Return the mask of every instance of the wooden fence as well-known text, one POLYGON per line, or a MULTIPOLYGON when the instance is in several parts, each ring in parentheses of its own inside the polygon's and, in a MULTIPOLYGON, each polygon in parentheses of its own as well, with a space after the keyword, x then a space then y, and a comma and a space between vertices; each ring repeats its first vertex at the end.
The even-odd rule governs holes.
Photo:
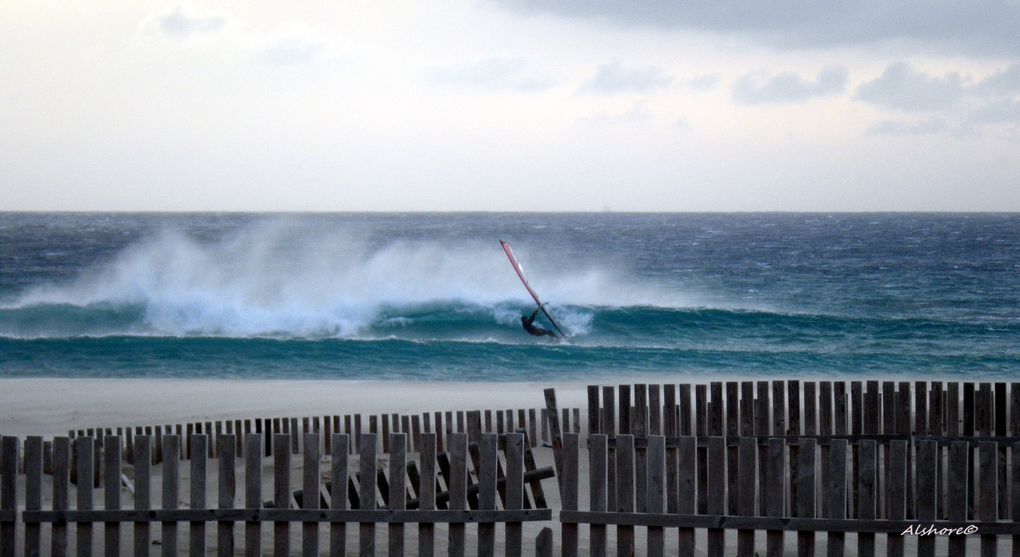
MULTIPOLYGON (((316 433, 304 434, 301 489, 296 499, 291 484, 293 438, 287 433, 272 435, 272 501, 263 501, 263 434, 246 434, 242 443, 244 488, 239 500, 236 485, 234 435, 225 433, 217 437, 216 505, 209 505, 208 436, 198 433, 190 437, 193 454, 189 466, 189 496, 185 508, 180 508, 181 438, 175 435, 162 436, 165 457, 159 469, 161 495, 157 506, 153 494, 152 438, 145 435, 134 437, 135 462, 132 468, 133 505, 123 509, 120 477, 126 468, 119 441, 112 436, 105 440, 101 464, 108 480, 103 485, 103 503, 97 506, 92 482, 79 482, 74 492, 76 505, 70 505, 72 456, 78 477, 92 477, 97 442, 91 437, 53 439, 52 485, 44 489, 42 437, 29 437, 25 443, 24 505, 19 512, 17 473, 20 443, 16 437, 3 437, 0 461, 0 557, 16 556, 20 523, 25 555, 42 555, 45 529, 49 554, 60 557, 68 553, 69 529, 73 529, 77 556, 92 555, 95 530, 101 525, 105 555, 120 555, 124 536, 129 531, 134 555, 150 555, 153 526, 160 526, 159 552, 166 556, 178 555, 181 524, 187 524, 187 554, 205 555, 208 529, 218 555, 233 555, 240 528, 245 555, 261 555, 264 527, 271 528, 273 555, 289 555, 292 523, 300 523, 302 555, 318 555, 323 523, 329 526, 325 544, 330 555, 345 555, 349 524, 357 524, 357 545, 360 556, 376 554, 377 525, 385 524, 388 555, 404 555, 407 526, 417 524, 417 555, 433 555, 436 524, 447 524, 449 555, 466 554, 466 526, 477 523, 477 554, 495 555, 495 523, 504 523, 506 555, 522 555, 522 521, 551 520, 550 509, 524 509, 525 434, 478 434, 478 443, 470 443, 466 433, 447 434, 445 453, 438 452, 438 434, 420 434, 417 460, 408 461, 406 433, 389 434, 388 476, 378 465, 378 434, 360 435, 356 474, 350 468, 348 434, 331 434, 328 480, 323 481, 320 469, 320 439, 316 433), (417 481, 407 482, 407 466, 415 464, 417 481), (51 494, 51 508, 43 509, 43 493, 51 494)), ((548 531, 535 542, 544 555, 551 549, 548 531)))
MULTIPOLYGON (((903 532, 933 531, 934 535, 916 537, 916 555, 935 555, 936 540, 951 531, 962 535, 948 535, 948 556, 962 556, 979 547, 981 556, 996 556, 1001 536, 1010 536, 1014 555, 1020 548, 1020 523, 1003 521, 999 509, 998 464, 1001 445, 993 441, 978 441, 976 469, 971 456, 974 445, 965 439, 950 442, 944 459, 937 440, 918 440, 913 466, 908 462, 909 441, 897 438, 882 446, 874 439, 859 440, 857 459, 851 458, 847 439, 831 439, 825 453, 815 438, 805 437, 795 443, 784 437, 665 436, 649 435, 641 441, 632 434, 617 434, 613 452, 607 434, 591 435, 587 478, 580 471, 580 443, 578 434, 564 434, 561 457, 561 535, 563 556, 579 555, 579 525, 586 525, 591 556, 608 554, 608 526, 615 527, 617 555, 690 556, 703 552, 710 557, 734 554, 749 557, 756 555, 756 531, 765 531, 765 555, 816 555, 816 534, 824 533, 826 555, 843 556, 850 533, 856 541, 856 555, 873 556, 882 536, 887 556, 902 556, 908 537, 903 532), (579 485, 586 480, 590 490, 588 509, 579 510, 579 485), (975 515, 968 516, 969 485, 977 479, 975 515), (916 518, 906 518, 912 470, 916 518), (935 504, 942 497, 948 498, 948 518, 938 518, 935 504), (699 509, 702 491, 697 480, 703 474, 707 477, 705 509, 699 509), (645 547, 636 547, 635 528, 645 529, 645 547), (695 529, 707 530, 704 547, 697 547, 695 529), (736 548, 727 545, 727 531, 736 531, 736 548), (944 465, 949 482, 940 483, 937 476, 944 465), (883 490, 878 488, 883 469, 889 481, 883 490), (859 498, 853 513, 849 502, 852 492, 859 498), (819 482, 821 467, 828 467, 827 479, 819 482), (701 464, 697 453, 707 451, 707 461, 701 464), (735 510, 726 503, 736 500, 735 510), (730 483, 733 472, 738 481, 730 483)), ((1020 443, 1010 444, 1013 478, 1020 478, 1020 443)), ((1007 487, 1012 492, 1020 487, 1014 479, 1007 487)), ((1020 498, 1014 496, 1013 507, 1020 506, 1020 498)))
MULTIPOLYGON (((503 433, 526 431, 532 447, 549 440, 549 421, 546 409, 522 409, 426 412, 419 414, 386 413, 375 415, 358 414, 290 417, 254 418, 140 426, 115 426, 74 429, 67 433, 70 438, 85 436, 96 438, 102 445, 109 436, 115 436, 120 444, 125 461, 134 463, 134 438, 143 435, 150 437, 153 464, 163 460, 163 437, 174 434, 184 442, 179 453, 182 460, 190 458, 193 452, 189 440, 193 434, 204 434, 209 440, 207 448, 208 457, 216 458, 219 445, 218 436, 231 434, 235 439, 234 454, 241 457, 242 449, 241 441, 246 434, 257 433, 264 434, 264 455, 271 455, 271 439, 275 433, 292 434, 292 454, 301 454, 303 436, 308 433, 318 433, 324 450, 329 453, 332 433, 347 433, 351 440, 350 452, 355 455, 359 449, 359 440, 362 433, 375 433, 381 435, 383 452, 389 452, 389 433, 406 433, 406 451, 415 452, 419 446, 421 433, 436 433, 438 451, 443 452, 449 435, 456 433, 470 433, 472 416, 477 413, 477 432, 482 433, 503 433)), ((580 432, 581 413, 579 408, 563 408, 558 415, 558 423, 566 424, 565 430, 580 432)))

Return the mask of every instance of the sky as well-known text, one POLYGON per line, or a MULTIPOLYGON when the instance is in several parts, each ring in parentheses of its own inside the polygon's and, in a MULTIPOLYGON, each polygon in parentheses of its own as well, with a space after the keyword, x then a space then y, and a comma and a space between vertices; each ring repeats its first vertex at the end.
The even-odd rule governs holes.
POLYGON ((1020 1, 981 2, 900 0, 732 2, 522 0, 270 2, 60 2, 8 0, 0 4, 0 210, 186 211, 1020 211, 1020 1))

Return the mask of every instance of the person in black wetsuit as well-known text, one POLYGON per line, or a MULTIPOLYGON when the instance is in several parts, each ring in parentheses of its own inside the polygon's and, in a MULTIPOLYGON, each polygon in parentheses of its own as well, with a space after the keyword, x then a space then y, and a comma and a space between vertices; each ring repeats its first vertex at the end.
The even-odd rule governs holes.
POLYGON ((543 328, 533 324, 541 308, 537 308, 529 317, 522 316, 521 319, 522 325, 525 331, 534 336, 549 336, 555 338, 558 336, 555 332, 543 328))

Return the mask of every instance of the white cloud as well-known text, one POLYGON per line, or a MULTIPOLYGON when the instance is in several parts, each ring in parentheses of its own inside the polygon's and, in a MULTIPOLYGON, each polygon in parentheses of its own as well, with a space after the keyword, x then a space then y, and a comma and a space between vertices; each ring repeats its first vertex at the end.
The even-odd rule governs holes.
POLYGON ((433 67, 426 73, 432 82, 449 85, 465 85, 480 89, 499 90, 509 90, 523 92, 533 92, 545 90, 553 86, 555 82, 552 78, 536 70, 530 60, 523 58, 492 57, 465 63, 433 67))
POLYGON ((862 84, 857 90, 856 97, 860 100, 886 108, 908 111, 924 111, 944 109, 955 105, 964 95, 963 81, 959 73, 951 73, 937 78, 916 70, 907 62, 898 62, 888 66, 879 78, 862 84))
POLYGON ((746 74, 734 84, 732 94, 735 101, 748 104, 800 102, 823 96, 838 94, 845 90, 848 77, 848 69, 840 67, 827 67, 821 70, 814 81, 807 80, 794 73, 767 74, 746 74))
POLYGON ((671 77, 664 75, 660 69, 655 67, 628 67, 619 60, 614 60, 599 66, 594 76, 589 79, 580 89, 585 92, 602 93, 607 94, 641 92, 664 87, 668 85, 673 81, 671 77))
POLYGON ((178 4, 170 13, 159 18, 159 27, 165 35, 175 38, 183 38, 193 35, 210 33, 215 32, 223 28, 227 21, 226 17, 222 15, 206 15, 195 13, 178 4))
POLYGON ((945 132, 950 129, 948 123, 942 118, 934 117, 918 121, 897 121, 889 120, 883 121, 873 126, 868 130, 870 134, 879 135, 912 135, 916 136, 931 135, 945 132))
POLYGON ((281 66, 297 64, 310 61, 319 56, 324 47, 323 42, 305 37, 286 37, 278 40, 264 48, 258 55, 259 60, 268 64, 281 66))

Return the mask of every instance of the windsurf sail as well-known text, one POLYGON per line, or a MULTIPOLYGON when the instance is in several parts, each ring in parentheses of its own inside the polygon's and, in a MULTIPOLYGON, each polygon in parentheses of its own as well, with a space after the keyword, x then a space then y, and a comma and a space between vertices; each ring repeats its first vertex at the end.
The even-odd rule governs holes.
POLYGON ((565 334, 547 308, 547 304, 543 302, 538 294, 531 285, 525 273, 522 265, 516 257, 509 243, 500 239, 501 245, 519 278, 542 312, 547 319, 557 331, 561 337, 565 337, 565 334))

